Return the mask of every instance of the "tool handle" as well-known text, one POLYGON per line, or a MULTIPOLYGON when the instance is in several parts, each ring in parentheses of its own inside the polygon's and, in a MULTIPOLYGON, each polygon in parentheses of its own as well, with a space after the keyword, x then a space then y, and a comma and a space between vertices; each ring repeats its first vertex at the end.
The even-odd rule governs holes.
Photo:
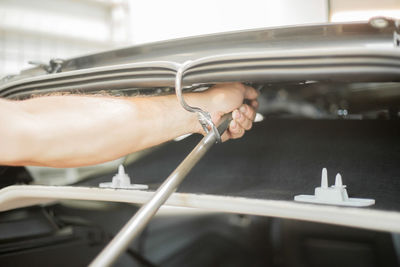
MULTIPOLYGON (((169 176, 157 190, 149 201, 141 207, 119 232, 101 252, 89 266, 94 267, 107 266, 111 266, 126 249, 135 237, 137 237, 147 225, 158 210, 174 192, 190 171, 212 146, 218 141, 214 131, 210 131, 199 143, 173 172, 169 176)), ((218 127, 218 131, 220 135, 229 127, 229 123, 232 119, 232 113, 228 113, 223 116, 220 124, 218 127)))

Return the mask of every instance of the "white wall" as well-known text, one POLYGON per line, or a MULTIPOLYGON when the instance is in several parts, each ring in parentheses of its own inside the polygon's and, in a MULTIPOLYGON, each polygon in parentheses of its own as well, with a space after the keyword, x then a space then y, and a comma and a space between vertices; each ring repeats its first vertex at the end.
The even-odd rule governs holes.
POLYGON ((131 28, 132 42, 136 44, 181 37, 228 31, 267 27, 312 23, 328 22, 327 5, 327 0, 309 0, 305 1, 295 0, 248 0, 244 1, 226 0, 203 0, 199 1, 187 0, 170 0, 166 1, 154 0, 130 0, 131 28))
POLYGON ((21 69, 29 67, 27 61, 40 61, 46 63, 52 58, 67 58, 93 52, 106 50, 124 45, 145 43, 149 42, 210 33, 276 26, 310 23, 327 22, 327 0, 248 0, 244 1, 226 0, 96 0, 0 0, 0 76, 18 73, 21 69))
POLYGON ((400 19, 400 0, 354 0, 350 1, 346 0, 330 0, 330 9, 331 13, 330 20, 333 22, 360 21, 368 21, 371 17, 382 16, 400 19))
POLYGON ((124 12, 128 10, 128 6, 118 0, 108 1, 88 0, 0 0, 0 76, 8 74, 15 74, 24 68, 30 67, 27 61, 36 61, 46 63, 53 58, 67 58, 92 52, 106 50, 122 44, 127 44, 130 40, 129 36, 130 32, 126 30, 129 24, 126 20, 124 12))

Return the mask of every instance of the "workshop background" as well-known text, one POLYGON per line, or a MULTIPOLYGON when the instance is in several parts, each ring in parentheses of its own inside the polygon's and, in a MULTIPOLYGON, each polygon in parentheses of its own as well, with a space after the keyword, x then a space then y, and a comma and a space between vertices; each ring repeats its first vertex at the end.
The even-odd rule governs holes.
POLYGON ((0 0, 0 77, 19 73, 20 69, 29 68, 30 64, 46 63, 52 58, 69 58, 119 47, 176 38, 220 32, 242 30, 246 29, 316 23, 364 20, 374 16, 400 17, 400 1, 396 0, 309 0, 305 1, 291 0, 251 0, 243 1, 221 0, 217 1, 211 0, 194 1, 174 0, 165 1, 157 0, 135 1, 119 0, 0 0))

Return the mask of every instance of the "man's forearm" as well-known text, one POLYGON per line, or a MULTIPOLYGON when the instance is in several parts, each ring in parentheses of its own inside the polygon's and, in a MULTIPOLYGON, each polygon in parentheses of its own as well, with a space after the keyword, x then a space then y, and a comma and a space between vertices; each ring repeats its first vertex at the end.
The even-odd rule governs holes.
POLYGON ((169 96, 125 98, 78 96, 54 96, 37 98, 25 101, 15 102, 25 114, 13 123, 25 123, 25 140, 18 140, 26 146, 24 147, 19 146, 14 149, 25 149, 24 153, 14 153, 24 156, 17 160, 14 158, 4 164, 17 165, 41 165, 57 167, 83 166, 103 162, 117 158, 132 152, 156 145, 186 133, 194 132, 198 128, 195 115, 185 111, 180 106, 174 95, 169 96))
MULTIPOLYGON (((0 99, 0 165, 34 165, 58 167, 72 167, 90 165, 112 160, 132 152, 156 145, 181 135, 194 132, 203 132, 195 114, 186 111, 182 108, 174 95, 165 96, 125 98, 67 95, 42 97, 21 101, 10 101, 0 99)), ((217 125, 223 114, 233 111, 233 120, 228 129, 222 136, 222 140, 242 137, 246 129, 250 131, 258 103, 256 99, 259 94, 252 88, 239 83, 229 83, 216 85, 204 92, 185 94, 185 98, 188 103, 210 112, 213 121, 217 125), (242 104, 246 98, 249 104, 242 104)))

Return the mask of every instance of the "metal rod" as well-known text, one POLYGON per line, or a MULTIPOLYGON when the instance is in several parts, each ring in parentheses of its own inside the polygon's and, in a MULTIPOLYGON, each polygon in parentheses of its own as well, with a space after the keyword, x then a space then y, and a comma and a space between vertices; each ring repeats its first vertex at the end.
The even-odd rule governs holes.
MULTIPOLYGON (((216 143, 217 139, 213 131, 209 131, 209 132, 180 164, 169 176, 158 189, 150 200, 142 206, 111 241, 92 262, 89 266, 93 267, 106 266, 111 266, 127 248, 134 238, 138 236, 147 225, 158 210, 176 189, 190 171, 212 146, 216 143)), ((221 124, 218 126, 218 130, 221 135, 227 129, 232 118, 232 114, 230 113, 223 116, 221 124)))

